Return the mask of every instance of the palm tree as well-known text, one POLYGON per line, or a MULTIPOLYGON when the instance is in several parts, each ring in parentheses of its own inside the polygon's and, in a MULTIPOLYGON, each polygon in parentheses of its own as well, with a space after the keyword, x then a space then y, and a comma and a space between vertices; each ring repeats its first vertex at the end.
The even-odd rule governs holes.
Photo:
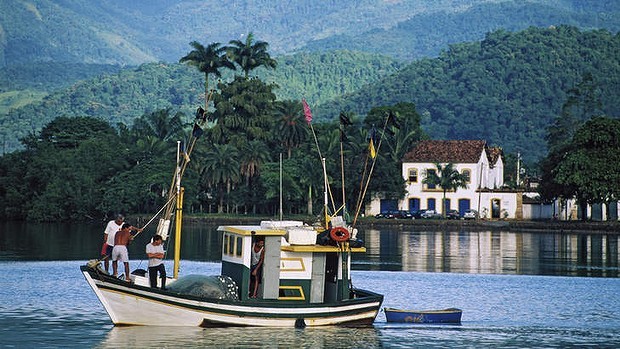
POLYGON ((180 63, 186 63, 196 67, 201 72, 205 73, 205 111, 208 107, 209 93, 209 75, 212 74, 219 78, 221 75, 220 68, 228 68, 232 70, 236 69, 233 63, 229 61, 226 54, 227 48, 220 46, 220 43, 212 43, 205 47, 197 41, 193 41, 189 44, 195 49, 188 54, 180 59, 180 63))
POLYGON ((308 128, 304 119, 301 106, 297 101, 282 101, 277 107, 276 113, 280 116, 280 122, 278 127, 279 133, 279 137, 283 145, 287 150, 287 155, 290 160, 291 157, 292 149, 299 146, 305 139, 308 133, 308 128))
POLYGON ((226 189, 226 193, 229 194, 233 184, 238 182, 240 174, 240 166, 237 160, 238 154, 237 149, 232 146, 227 144, 221 145, 215 144, 212 148, 207 151, 203 160, 204 164, 201 173, 202 179, 209 185, 217 186, 219 200, 218 209, 218 213, 223 213, 224 201, 224 188, 226 189))
MULTIPOLYGON (((269 150, 263 142, 255 140, 246 143, 242 146, 242 150, 240 156, 240 175, 244 176, 246 180, 246 185, 250 198, 254 197, 252 187, 252 178, 259 174, 261 166, 269 160, 269 150)), ((256 208, 255 201, 252 200, 253 207, 251 212, 256 213, 256 208)))
POLYGON ((449 163, 444 166, 436 162, 437 171, 427 171, 426 177, 422 181, 424 184, 437 185, 441 187, 443 191, 442 208, 442 214, 445 219, 446 212, 445 208, 446 194, 447 190, 454 191, 460 188, 466 189, 469 179, 467 175, 459 172, 452 163, 449 163))
POLYGON ((248 78, 250 71, 258 67, 263 66, 270 68, 276 68, 277 62, 267 53, 268 43, 263 41, 258 41, 254 42, 254 36, 251 31, 246 38, 245 42, 238 40, 233 40, 228 43, 233 46, 231 46, 227 49, 230 60, 231 60, 238 64, 240 68, 244 71, 245 78, 248 78))

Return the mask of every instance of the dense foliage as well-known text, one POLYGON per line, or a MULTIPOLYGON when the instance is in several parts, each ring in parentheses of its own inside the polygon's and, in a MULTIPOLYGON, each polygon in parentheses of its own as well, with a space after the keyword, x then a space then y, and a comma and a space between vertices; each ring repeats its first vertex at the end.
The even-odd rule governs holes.
MULTIPOLYGON (((39 132, 24 139, 26 149, 0 157, 0 217, 7 219, 23 219, 43 221, 98 219, 117 211, 128 213, 145 212, 154 213, 164 202, 174 168, 176 140, 187 139, 192 126, 182 122, 183 116, 168 110, 159 110, 140 117, 130 129, 122 125, 118 130, 103 121, 91 117, 57 118, 39 132)), ((196 145, 185 178, 185 207, 188 212, 227 212, 277 215, 279 208, 280 157, 282 156, 284 213, 318 215, 323 208, 323 179, 320 159, 299 102, 278 102, 268 93, 269 87, 257 79, 239 77, 222 89, 222 96, 232 92, 246 97, 239 99, 234 112, 222 102, 226 97, 216 96, 216 113, 219 117, 216 126, 211 125, 196 145), (265 90, 264 94, 255 93, 257 89, 265 90), (295 127, 298 133, 285 129, 295 127), (290 109, 281 107, 288 104, 290 109)), ((391 180, 372 181, 367 195, 402 195, 404 186, 397 163, 390 160, 401 133, 408 132, 410 141, 416 141, 421 133, 416 122, 419 118, 411 105, 392 108, 403 111, 402 123, 408 125, 406 131, 396 129, 392 137, 387 134, 376 161, 375 177, 391 180)), ((343 145, 345 164, 347 206, 353 211, 361 190, 359 180, 367 163, 368 130, 357 120, 353 125, 346 127, 343 145)), ((340 171, 340 132, 338 123, 315 123, 313 127, 323 157, 327 158, 327 171, 332 183, 330 194, 330 210, 334 211, 342 205, 342 186, 340 171)))
MULTIPOLYGON (((196 106, 204 103, 205 75, 196 74, 193 68, 184 64, 176 64, 152 63, 133 68, 124 69, 115 74, 100 75, 90 79, 81 81, 68 88, 53 92, 41 101, 10 110, 6 116, 0 117, 0 138, 3 142, 5 152, 19 148, 18 138, 23 137, 31 132, 40 130, 43 126, 59 116, 93 116, 109 122, 114 125, 120 122, 130 126, 134 119, 145 113, 149 113, 162 108, 174 108, 191 116, 196 106)), ((278 82, 279 88, 273 91, 281 99, 294 99, 299 100, 304 97, 313 104, 326 101, 335 96, 355 91, 365 84, 378 80, 382 76, 395 72, 401 65, 390 58, 375 55, 346 52, 332 52, 312 55, 304 54, 281 58, 277 70, 256 69, 254 73, 267 82, 278 82)), ((228 71, 222 71, 222 81, 230 81, 234 75, 228 71)))
POLYGON ((317 108, 317 114, 324 115, 336 110, 348 110, 361 114, 378 105, 392 105, 402 101, 413 102, 422 116, 422 127, 435 139, 485 139, 491 144, 499 145, 507 152, 520 152, 525 160, 532 162, 543 157, 547 151, 545 142, 546 130, 556 115, 560 113, 562 104, 566 99, 566 92, 578 83, 584 73, 589 72, 600 91, 601 110, 610 117, 620 117, 620 49, 620 35, 613 35, 605 30, 582 32, 573 27, 561 26, 556 28, 543 29, 531 28, 519 33, 510 33, 502 30, 491 33, 481 42, 454 45, 436 59, 426 59, 413 63, 396 74, 357 92, 317 108))

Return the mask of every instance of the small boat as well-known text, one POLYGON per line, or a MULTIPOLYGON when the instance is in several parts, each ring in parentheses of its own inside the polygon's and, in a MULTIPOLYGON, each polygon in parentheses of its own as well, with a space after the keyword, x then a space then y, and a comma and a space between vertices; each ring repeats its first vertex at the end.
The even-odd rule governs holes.
POLYGON ((461 324, 462 309, 450 308, 442 310, 404 310, 386 307, 384 310, 386 316, 387 322, 410 323, 442 323, 461 324))

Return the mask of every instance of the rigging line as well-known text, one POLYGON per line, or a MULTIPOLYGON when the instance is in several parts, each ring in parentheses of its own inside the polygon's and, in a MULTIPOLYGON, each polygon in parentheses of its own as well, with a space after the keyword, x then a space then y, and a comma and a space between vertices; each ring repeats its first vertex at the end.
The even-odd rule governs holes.
MULTIPOLYGON (((366 194, 374 169, 374 167, 378 159, 379 150, 380 150, 385 133, 385 131, 387 127, 389 119, 389 113, 384 123, 383 129, 381 135, 376 151, 376 155, 372 162, 370 172, 368 176, 366 184, 364 188, 361 202, 364 198, 366 194)), ((354 227, 357 219, 361 210, 361 204, 360 204, 354 218, 353 225, 352 223, 352 228, 354 227)))
POLYGON ((327 191, 329 192, 329 196, 331 200, 332 208, 335 212, 335 202, 332 195, 330 186, 329 181, 327 181, 326 173, 327 173, 325 161, 324 163, 322 153, 319 146, 317 137, 314 129, 312 125, 313 124, 310 124, 310 128, 312 132, 315 142, 321 163, 322 163, 327 191))
MULTIPOLYGON (((175 199, 176 195, 176 193, 174 196, 170 198, 154 216, 142 227, 142 229, 146 228, 167 206, 175 199)), ((142 232, 139 231, 135 236, 134 234, 134 238, 142 232)))
POLYGON ((361 210, 361 206, 363 201, 362 199, 362 195, 364 180, 365 180, 368 167, 368 161, 369 157, 368 155, 365 159, 364 170, 362 176, 360 180, 360 185, 358 197, 355 210, 356 214, 354 217, 353 225, 355 222, 357 218, 357 213, 361 210))

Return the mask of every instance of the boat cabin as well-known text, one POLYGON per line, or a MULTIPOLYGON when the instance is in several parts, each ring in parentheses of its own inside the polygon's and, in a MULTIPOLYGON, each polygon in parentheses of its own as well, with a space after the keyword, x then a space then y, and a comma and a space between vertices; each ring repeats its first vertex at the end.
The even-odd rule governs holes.
POLYGON ((364 247, 350 248, 348 241, 326 245, 317 245, 317 235, 321 232, 298 221, 263 221, 260 225, 248 226, 219 226, 218 231, 223 231, 222 256, 222 268, 221 275, 231 277, 239 287, 240 301, 249 299, 252 248, 254 243, 260 239, 264 241, 264 257, 261 280, 257 296, 258 299, 313 303, 331 303, 350 298, 349 285, 349 274, 352 252, 366 252, 364 247))

